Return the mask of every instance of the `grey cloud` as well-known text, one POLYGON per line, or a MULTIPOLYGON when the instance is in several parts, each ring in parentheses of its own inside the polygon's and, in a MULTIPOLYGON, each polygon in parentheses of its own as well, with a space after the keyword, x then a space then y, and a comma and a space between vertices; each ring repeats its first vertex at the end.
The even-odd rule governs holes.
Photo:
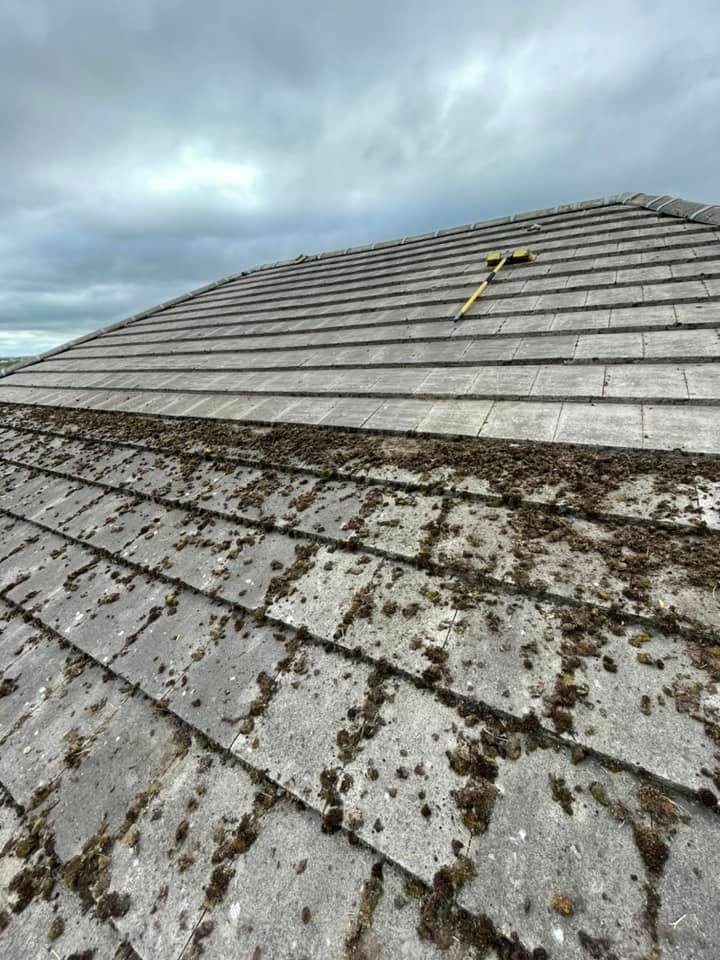
POLYGON ((668 192, 708 202, 717 200, 720 70, 714 48, 720 15, 716 3, 603 4, 601 10, 558 0, 534 4, 376 2, 192 3, 187 0, 132 0, 121 5, 80 0, 7 0, 0 14, 2 173, 0 180, 0 352, 22 353, 47 346, 254 263, 629 189, 668 192))

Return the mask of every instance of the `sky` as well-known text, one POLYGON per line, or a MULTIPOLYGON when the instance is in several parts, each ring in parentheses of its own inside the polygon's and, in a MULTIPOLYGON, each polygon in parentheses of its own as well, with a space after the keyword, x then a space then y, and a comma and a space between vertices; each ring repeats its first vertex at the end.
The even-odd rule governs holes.
POLYGON ((720 203, 720 56, 720 4, 713 2, 570 2, 488 3, 483 0, 323 0, 242 0, 2 0, 0 15, 0 356, 33 355, 247 266, 630 190, 720 203))

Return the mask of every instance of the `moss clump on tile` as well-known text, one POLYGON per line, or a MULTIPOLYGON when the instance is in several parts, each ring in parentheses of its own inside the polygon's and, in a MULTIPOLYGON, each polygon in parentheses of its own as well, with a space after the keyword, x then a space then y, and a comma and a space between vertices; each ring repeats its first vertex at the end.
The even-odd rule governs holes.
POLYGON ((548 775, 550 785, 551 795, 554 801, 559 804, 565 813, 571 816, 573 815, 573 804, 574 798, 564 779, 554 772, 548 775))
POLYGON ((6 697, 12 694, 19 688, 16 680, 10 677, 3 677, 0 681, 0 698, 6 697))
POLYGON ((339 789, 341 785, 340 776, 341 771, 339 767, 325 769, 320 773, 321 788, 319 794, 321 800, 325 801, 326 807, 322 817, 321 828, 324 833, 333 834, 341 829, 344 817, 343 800, 339 789))
POLYGON ((86 752, 86 738, 76 729, 72 729, 66 734, 64 738, 68 745, 68 747, 63 759, 64 766, 71 769, 75 769, 79 767, 81 763, 83 754, 86 752))
POLYGON ((127 914, 130 908, 131 897, 127 892, 111 891, 102 896, 97 902, 95 910, 99 919, 103 920, 111 918, 119 918, 127 914))
POLYGON ((559 893, 554 893, 551 904, 554 911, 562 916, 569 917, 574 914, 574 906, 570 898, 563 894, 559 893))
POLYGON ((358 619, 370 622, 375 608, 375 603, 370 586, 367 585, 360 588, 354 593, 349 607, 343 616, 334 633, 334 639, 342 639, 353 624, 358 619))
POLYGON ((635 825, 634 829, 635 841, 646 868, 651 877, 659 877, 669 856, 669 847, 655 830, 649 827, 635 825))
POLYGON ((601 805, 606 807, 610 805, 610 800, 606 789, 603 784, 597 781, 594 781, 590 783, 588 788, 595 801, 601 805))
POLYGON ((364 946, 364 942, 367 932, 371 929, 375 912, 384 892, 384 885, 382 863, 375 863, 372 868, 370 878, 362 883, 357 914, 355 919, 345 939, 345 953, 347 960, 364 960, 368 955, 364 946))
POLYGON ((185 840, 187 836, 189 828, 189 821, 186 819, 182 819, 176 826, 174 837, 176 844, 181 845, 185 840))
POLYGON ((654 822, 663 828, 667 829, 671 827, 678 821, 679 817, 677 808, 667 794, 656 785, 644 782, 640 787, 638 793, 638 805, 641 811, 650 815, 654 822))
POLYGON ((82 853, 73 858, 65 864, 62 870, 62 876, 67 887, 77 893, 83 903, 87 907, 92 906, 96 898, 107 892, 110 882, 110 856, 115 838, 100 830, 84 847, 82 853))
POLYGON ((214 834, 215 847, 210 859, 214 866, 205 889, 205 907, 210 908, 215 906, 222 900, 235 873, 233 864, 237 857, 245 853, 254 843, 260 833, 262 818, 276 803, 278 795, 274 787, 263 782, 263 788, 255 795, 251 811, 243 814, 237 827, 229 835, 223 827, 219 827, 214 834))
POLYGON ((356 758, 361 749, 362 741, 372 739, 383 724, 381 709, 388 696, 386 681, 393 673, 393 667, 383 657, 375 664, 368 677, 362 704, 350 708, 347 715, 351 721, 351 725, 340 730, 336 737, 339 758, 346 765, 356 758))
POLYGON ((419 938, 433 943, 442 950, 448 949, 455 940, 467 945, 486 947, 491 945, 493 930, 485 931, 469 913, 458 907, 455 901, 458 892, 466 882, 476 876, 476 869, 473 862, 467 857, 459 857, 450 865, 440 868, 434 876, 432 890, 424 897, 418 928, 419 938))
POLYGON ((323 815, 321 827, 323 833, 332 834, 340 830, 342 826, 344 815, 343 806, 334 806, 327 809, 323 815))
POLYGON ((450 792, 461 812, 462 822, 472 835, 482 834, 487 830, 493 811, 497 795, 497 789, 491 782, 479 780, 464 788, 450 792))
POLYGON ((404 891, 407 896, 416 899, 422 899, 427 895, 428 891, 424 884, 420 881, 410 876, 404 883, 404 891))
POLYGON ((45 822, 41 819, 39 819, 31 825, 29 832, 20 837, 15 844, 14 853, 17 858, 25 860, 32 856, 35 852, 41 848, 43 844, 43 839, 42 828, 45 822))
POLYGON ((448 761, 452 770, 461 776, 465 776, 492 781, 496 780, 498 773, 498 767, 495 761, 484 756, 479 740, 461 736, 457 745, 453 750, 447 752, 448 761))
POLYGON ((39 863, 25 867, 12 877, 8 885, 9 892, 15 895, 16 900, 11 909, 13 913, 21 914, 37 896, 49 900, 56 883, 54 865, 41 859, 39 863))
POLYGON ((295 560, 286 568, 284 572, 272 578, 266 592, 264 600, 264 608, 272 603, 289 595, 293 589, 292 584, 301 578, 315 566, 315 556, 319 548, 318 543, 309 543, 307 544, 295 544, 295 560))
POLYGON ((234 876, 234 870, 230 867, 223 864, 215 867, 212 872, 208 883, 205 889, 205 895, 204 904, 206 908, 212 908, 222 901, 226 893, 230 883, 234 876))
POLYGON ((526 947, 514 931, 509 938, 499 932, 489 916, 482 914, 474 915, 457 904, 457 895, 463 886, 477 875, 475 865, 468 857, 458 857, 453 863, 438 870, 433 879, 433 888, 424 895, 417 931, 421 939, 432 943, 441 950, 447 950, 456 945, 477 950, 479 956, 485 956, 488 950, 494 950, 497 957, 507 960, 549 960, 549 954, 540 946, 533 950, 526 947))
POLYGON ((430 665, 423 670, 421 675, 424 682, 431 687, 441 683, 449 684, 451 680, 451 676, 447 666, 449 655, 447 650, 440 646, 434 645, 427 645, 423 651, 423 656, 430 661, 430 665))

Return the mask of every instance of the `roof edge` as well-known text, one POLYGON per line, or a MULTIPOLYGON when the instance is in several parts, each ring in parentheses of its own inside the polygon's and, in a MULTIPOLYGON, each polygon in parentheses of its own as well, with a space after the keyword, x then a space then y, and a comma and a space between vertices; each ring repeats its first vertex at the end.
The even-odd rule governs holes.
POLYGON ((175 297, 142 311, 81 336, 28 359, 5 368, 2 375, 7 376, 23 368, 39 362, 78 345, 124 327, 135 321, 145 318, 168 307, 179 304, 211 290, 243 275, 241 273, 231 277, 226 277, 220 280, 207 284, 175 297))
POLYGON ((643 207, 658 213, 662 213, 674 217, 715 226, 720 226, 720 204, 704 204, 666 195, 653 195, 642 193, 625 194, 620 203, 643 207))

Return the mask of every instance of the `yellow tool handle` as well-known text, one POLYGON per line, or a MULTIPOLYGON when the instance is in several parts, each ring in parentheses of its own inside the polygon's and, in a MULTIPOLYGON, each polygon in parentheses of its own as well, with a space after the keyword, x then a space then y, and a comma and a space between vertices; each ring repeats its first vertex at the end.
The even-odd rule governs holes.
POLYGON ((508 258, 505 255, 493 269, 487 279, 483 281, 454 317, 455 322, 459 321, 470 308, 476 300, 484 291, 494 276, 505 264, 508 258))

